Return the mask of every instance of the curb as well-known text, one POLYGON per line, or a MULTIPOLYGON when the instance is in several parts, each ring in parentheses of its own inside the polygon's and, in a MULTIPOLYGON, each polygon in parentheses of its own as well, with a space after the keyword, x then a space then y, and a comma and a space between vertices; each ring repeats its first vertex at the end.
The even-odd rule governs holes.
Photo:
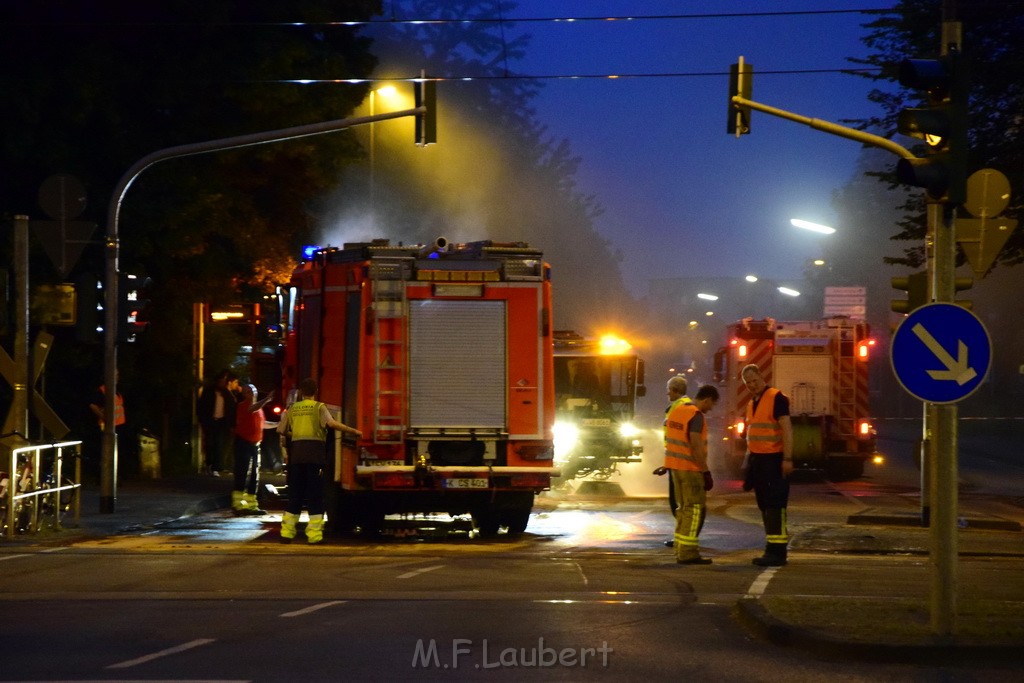
POLYGON ((936 636, 931 643, 901 644, 874 642, 856 642, 844 640, 841 636, 784 622, 770 613, 757 598, 746 596, 738 600, 732 612, 739 623, 754 635, 779 646, 801 649, 818 656, 837 659, 877 662, 947 666, 971 664, 1020 663, 1020 645, 979 645, 958 643, 956 636, 945 638, 936 636))
MULTIPOLYGON (((929 528, 922 525, 920 515, 914 514, 875 513, 870 511, 851 515, 847 518, 847 525, 902 526, 926 529, 929 528)), ((961 529, 977 529, 1022 532, 1022 525, 1014 521, 991 517, 981 518, 959 518, 961 529)))

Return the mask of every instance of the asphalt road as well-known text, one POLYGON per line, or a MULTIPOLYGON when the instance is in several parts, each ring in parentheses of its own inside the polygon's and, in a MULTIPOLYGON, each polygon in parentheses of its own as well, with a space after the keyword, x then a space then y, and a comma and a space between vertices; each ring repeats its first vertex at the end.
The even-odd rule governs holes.
MULTIPOLYGON (((759 641, 735 619, 736 603, 746 596, 827 596, 840 612, 851 597, 927 595, 928 558, 911 548, 923 535, 906 532, 907 549, 882 555, 858 551, 859 535, 837 539, 817 533, 824 524, 840 524, 852 514, 876 508, 914 508, 915 469, 899 442, 882 445, 889 461, 860 481, 839 485, 806 476, 792 490, 790 527, 795 539, 790 565, 779 571, 750 565, 764 540, 752 496, 721 475, 712 495, 701 547, 716 563, 706 567, 679 567, 663 543, 673 526, 663 498, 640 496, 626 476, 620 478, 631 498, 555 494, 540 500, 527 532, 517 541, 475 539, 463 524, 434 520, 398 521, 384 539, 337 538, 322 546, 278 543, 276 518, 236 518, 220 510, 159 527, 65 544, 0 547, 0 680, 565 680, 868 681, 1019 680, 1024 666, 966 660, 950 664, 839 660, 759 641)), ((1019 560, 1000 564, 995 582, 991 559, 967 557, 960 562, 962 599, 1024 602, 1019 560)), ((968 482, 967 503, 1024 522, 1024 508, 1014 501, 1022 479, 1011 470, 1001 478, 1002 495, 968 482)), ((638 477, 658 493, 664 480, 638 477)))

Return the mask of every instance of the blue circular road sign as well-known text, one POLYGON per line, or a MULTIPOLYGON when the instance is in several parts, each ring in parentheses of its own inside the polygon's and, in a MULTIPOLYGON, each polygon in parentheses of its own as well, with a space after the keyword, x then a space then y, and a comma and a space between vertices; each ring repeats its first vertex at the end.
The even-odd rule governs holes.
POLYGON ((971 312, 960 306, 948 303, 933 303, 918 308, 905 318, 895 332, 891 346, 891 361, 894 372, 903 387, 920 400, 933 403, 952 403, 964 399, 976 390, 985 379, 990 369, 992 350, 990 337, 982 322, 971 312))

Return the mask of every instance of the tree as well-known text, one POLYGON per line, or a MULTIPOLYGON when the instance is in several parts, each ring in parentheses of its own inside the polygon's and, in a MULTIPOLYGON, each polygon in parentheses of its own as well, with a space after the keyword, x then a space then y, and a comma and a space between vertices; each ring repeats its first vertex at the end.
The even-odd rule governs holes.
MULTIPOLYGON (((1024 3, 1019 0, 973 0, 958 3, 958 18, 963 28, 963 52, 970 76, 968 173, 983 168, 994 168, 1006 174, 1012 187, 1011 202, 1005 213, 1016 216, 1024 205, 1024 92, 1019 83, 1024 69, 1024 44, 1019 40, 1024 31, 1024 3)), ((871 30, 863 42, 875 52, 865 59, 852 59, 855 63, 875 67, 881 71, 871 77, 880 82, 895 82, 898 63, 905 58, 926 58, 938 55, 943 0, 902 0, 893 9, 876 12, 881 16, 865 25, 871 30)), ((890 263, 901 263, 916 267, 923 263, 923 240, 925 232, 923 201, 919 195, 910 197, 902 207, 906 212, 893 239, 915 241, 915 245, 905 248, 903 257, 887 259, 890 263)), ((881 106, 883 114, 861 123, 864 127, 895 134, 897 113, 905 107, 919 105, 910 98, 921 95, 887 87, 874 90, 869 98, 881 106)), ((1024 262, 1024 231, 1018 230, 1011 236, 996 262, 1008 266, 1024 262)), ((890 172, 877 174, 891 184, 894 179, 890 172)))
MULTIPOLYGON (((260 0, 228 0, 211 3, 111 0, 100 3, 71 3, 54 0, 12 0, 0 6, 0 77, 8 105, 0 109, 0 126, 6 132, 0 145, 0 211, 38 215, 33 198, 41 181, 55 171, 79 175, 90 192, 91 206, 83 219, 106 223, 105 207, 118 178, 136 161, 152 151, 178 145, 345 117, 364 98, 366 86, 333 81, 368 75, 376 64, 358 28, 334 23, 339 19, 365 20, 380 9, 378 0, 306 0, 300 4, 260 0), (325 83, 305 84, 304 79, 323 79, 325 83)), ((298 247, 313 235, 309 204, 336 184, 344 168, 360 159, 362 152, 351 131, 211 155, 166 161, 144 172, 126 195, 121 218, 121 269, 152 276, 153 318, 148 335, 125 355, 121 373, 138 422, 156 428, 169 417, 187 424, 192 390, 191 303, 198 301, 223 303, 257 290, 289 271, 298 247)), ((63 372, 83 383, 98 380, 96 354, 62 343, 51 357, 51 373, 63 372)), ((80 268, 102 273, 103 250, 99 244, 85 252, 80 268)), ((165 434, 165 443, 184 443, 188 436, 165 434)), ((80 407, 71 403, 58 412, 75 415, 80 407)), ((72 390, 54 402, 88 393, 72 390)))

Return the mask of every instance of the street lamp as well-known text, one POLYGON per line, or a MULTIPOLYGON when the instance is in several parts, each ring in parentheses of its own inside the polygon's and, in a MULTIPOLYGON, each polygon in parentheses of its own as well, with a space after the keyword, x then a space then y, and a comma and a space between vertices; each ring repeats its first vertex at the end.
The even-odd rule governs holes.
POLYGON ((784 286, 780 286, 776 289, 781 293, 788 296, 795 297, 800 296, 800 292, 794 289, 784 286))
POLYGON ((837 231, 832 227, 795 218, 790 221, 792 226, 823 234, 832 234, 837 231))
MULTIPOLYGON (((370 211, 375 225, 376 223, 375 200, 375 132, 376 123, 371 120, 369 133, 370 139, 369 145, 370 177, 370 211)), ((372 90, 371 89, 369 104, 371 118, 376 114, 376 100, 378 96, 390 97, 396 93, 396 88, 392 85, 386 85, 372 90)))

